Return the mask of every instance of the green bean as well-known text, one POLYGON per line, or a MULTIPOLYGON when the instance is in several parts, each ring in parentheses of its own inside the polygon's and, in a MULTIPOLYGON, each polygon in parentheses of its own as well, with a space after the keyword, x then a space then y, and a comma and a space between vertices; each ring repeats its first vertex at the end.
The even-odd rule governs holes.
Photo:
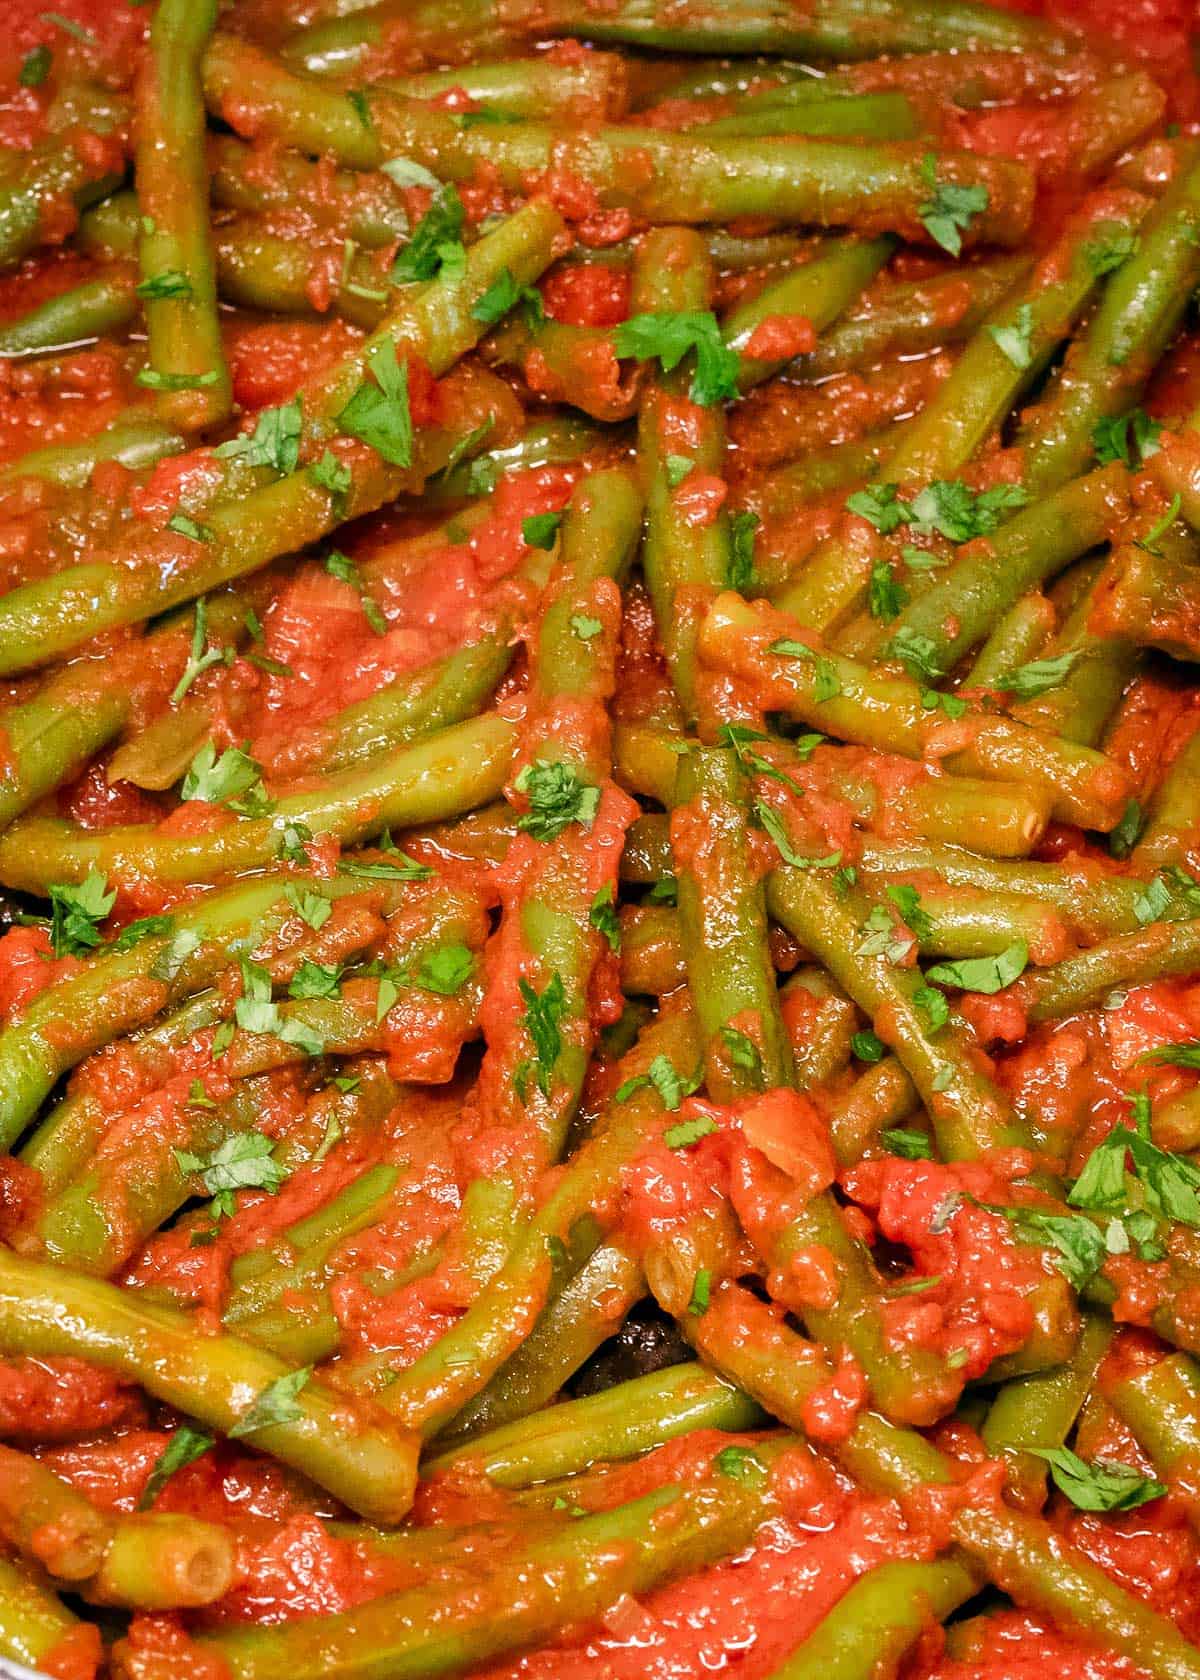
POLYGON ((17 1139, 60 1077, 94 1049, 149 1022, 165 1008, 208 985, 227 968, 250 955, 293 914, 284 893, 287 886, 333 900, 364 890, 361 882, 346 874, 330 880, 278 873, 211 895, 171 914, 167 930, 150 933, 127 950, 101 947, 76 973, 46 988, 0 1036, 0 1137, 7 1149, 17 1139))
POLYGON ((1049 1449, 1064 1446, 1090 1389, 1112 1336, 1112 1324, 1095 1314, 1085 1315, 1083 1331, 1071 1360, 1056 1369, 1023 1376, 1004 1385, 991 1403, 980 1434, 991 1456, 1004 1459, 1009 1492, 1021 1509, 1037 1510, 1043 1502, 1046 1489, 1046 1464, 1029 1449, 1049 1449))
POLYGON ((805 947, 819 957, 872 1022, 876 1032, 892 1048, 912 1080, 932 1120, 944 1159, 968 1159, 991 1148, 1030 1147, 1030 1136, 1000 1092, 976 1066, 965 1032, 952 1022, 931 1036, 913 998, 923 983, 920 971, 892 965, 885 957, 860 955, 867 905, 855 889, 840 898, 821 871, 784 868, 774 871, 768 890, 768 909, 805 947))
POLYGON ((461 90, 488 109, 537 121, 558 120, 576 123, 620 117, 626 107, 628 74, 625 61, 615 54, 591 52, 568 64, 535 57, 454 67, 450 69, 382 79, 373 84, 405 98, 436 100, 453 91, 461 90))
POLYGON ((486 1577, 487 1594, 466 1594, 449 1610, 439 1583, 376 1599, 357 1609, 323 1619, 319 1649, 301 1622, 201 1636, 202 1647, 223 1658, 235 1680, 316 1680, 376 1680, 451 1674, 548 1637, 559 1624, 564 1599, 581 1618, 594 1619, 620 1597, 646 1592, 665 1579, 732 1555, 746 1545, 775 1505, 769 1470, 777 1454, 793 1444, 784 1437, 757 1442, 754 1452, 763 1473, 749 1479, 726 1476, 719 1468, 684 1486, 666 1486, 608 1512, 584 1517, 521 1545, 486 1577))
POLYGON ((1200 151, 1191 146, 1179 175, 1143 224, 1137 248, 1108 279, 1098 307, 1088 327, 1038 405, 1026 413, 1015 442, 1023 455, 1022 481, 1033 494, 1043 494, 1085 469, 1091 453, 1093 428, 1102 419, 1130 408, 1148 373, 1177 329, 1188 296, 1200 279, 1200 151))
MULTIPOLYGON (((224 1434, 246 1419, 257 1399, 293 1372, 283 1361, 230 1335, 205 1333, 186 1314, 163 1307, 138 1304, 136 1293, 6 1253, 0 1253, 0 1349, 34 1357, 76 1356, 138 1382, 151 1395, 224 1434)), ((301 1385, 279 1421, 265 1421, 253 1431, 255 1445, 303 1472, 366 1519, 388 1525, 399 1521, 411 1503, 416 1471, 416 1440, 357 1408, 352 1401, 311 1378, 301 1385)))
POLYGON ((794 1072, 768 948, 765 897, 761 878, 752 865, 748 820, 750 803, 743 773, 731 748, 694 748, 679 760, 672 831, 680 930, 692 996, 703 1040, 706 1090, 718 1101, 731 1101, 752 1091, 791 1083, 794 1072))
POLYGON ((61 134, 52 133, 25 150, 6 149, 0 172, 0 266, 12 266, 45 240, 62 240, 73 224, 74 213, 113 190, 124 171, 127 149, 122 133, 129 119, 125 101, 97 91, 84 99, 84 107, 77 115, 81 127, 89 129, 96 138, 91 144, 79 145, 70 129, 61 134))
POLYGON ((1055 627, 1056 615, 1052 603, 1037 590, 1019 597, 997 621, 977 652, 964 681, 966 688, 988 688, 1017 668, 1036 657, 1055 627))
POLYGON ((161 0, 152 20, 148 53, 137 84, 135 165, 139 211, 142 217, 139 253, 150 365, 142 380, 158 392, 156 406, 167 422, 188 433, 223 421, 232 411, 232 393, 218 318, 213 253, 208 211, 208 176, 204 145, 205 115, 201 83, 201 62, 217 20, 217 0, 161 0))
POLYGON ((12 357, 74 345, 87 340, 119 333, 137 316, 139 306, 135 293, 135 276, 127 270, 115 268, 85 281, 37 306, 27 314, 0 328, 0 356, 12 357))
POLYGON ((307 245, 274 232, 255 217, 241 216, 232 218, 215 231, 214 242, 217 282, 222 300, 247 310, 324 318, 327 312, 367 330, 377 327, 386 314, 390 294, 376 254, 347 248, 340 274, 328 300, 327 310, 316 305, 312 286, 314 253, 307 245))
POLYGON ((1125 934, 1072 956, 1050 968, 1028 972, 1014 984, 1014 996, 1024 1008, 1031 1023, 1054 1019, 1100 1004, 1108 994, 1119 987, 1143 984, 1166 976, 1191 974, 1200 962, 1200 918, 1169 923, 1156 921, 1136 932, 1125 934))
MULTIPOLYGON (((768 472, 738 490, 738 501, 757 512, 765 522, 790 521, 806 502, 818 500, 841 489, 851 487, 875 476, 899 443, 907 423, 902 421, 854 442, 830 446, 768 472)), ((786 579, 773 580, 767 573, 765 565, 755 563, 771 591, 786 579)))
MULTIPOLYGON (((155 614, 257 569, 279 554, 296 551, 318 540, 343 519, 370 510, 407 488, 417 489, 460 448, 462 433, 423 429, 415 438, 413 468, 392 466, 372 451, 354 455, 349 489, 339 497, 303 470, 205 510, 206 539, 200 540, 167 530, 129 537, 106 557, 69 568, 50 578, 22 585, 0 599, 0 671, 24 670, 66 652, 99 631, 155 614)), ((331 435, 335 419, 365 379, 370 357, 385 341, 411 343, 440 375, 480 337, 483 324, 471 317, 471 306, 506 269, 522 282, 538 275, 549 259, 562 222, 550 205, 538 202, 521 210, 470 249, 463 278, 414 287, 372 337, 305 390, 305 414, 314 444, 331 435)), ((486 416, 477 397, 458 423, 468 436, 486 416)))
POLYGON ((615 1242, 603 1242, 572 1277, 565 1281, 542 1311, 533 1328, 477 1396, 471 1399, 437 1438, 437 1444, 452 1454, 464 1439, 499 1430, 550 1405, 563 1386, 614 1333, 647 1290, 640 1261, 615 1242))
MULTIPOLYGON (((469 9, 449 23, 444 6, 426 5, 415 11, 402 0, 392 0, 362 13, 301 32, 288 51, 297 64, 317 72, 349 72, 384 35, 390 21, 402 18, 409 27, 409 42, 427 40, 443 52, 447 30, 501 29, 500 38, 536 29, 684 54, 759 53, 838 59, 872 58, 879 54, 969 50, 1055 53, 1063 50, 1063 38, 1046 25, 960 0, 921 0, 918 5, 896 0, 870 0, 853 6, 845 0, 823 0, 800 15, 782 0, 736 0, 715 14, 694 0, 677 7, 667 21, 649 0, 626 0, 600 17, 585 3, 561 3, 512 13, 502 26, 490 7, 479 18, 469 9)), ((497 44, 496 35, 484 35, 476 50, 497 44)))
POLYGON ((981 1573, 954 1557, 931 1562, 897 1561, 878 1565, 858 1578, 782 1667, 772 1671, 771 1680, 875 1680, 876 1676, 895 1672, 895 1667, 927 1630, 931 1620, 942 1621, 980 1589, 981 1573))
POLYGON ((1059 634, 1049 643, 1044 656, 1069 662, 1063 679, 1036 698, 1014 708, 1015 715, 1028 724, 1090 747, 1099 745, 1138 664, 1138 650, 1121 635, 1109 634, 1092 627, 1102 587, 1098 567, 1086 567, 1091 583, 1069 613, 1059 634))
POLYGON ((1183 863, 1200 829, 1200 732, 1191 736, 1170 765, 1152 802, 1147 826, 1133 853, 1133 863, 1140 873, 1147 874, 1166 865, 1183 863))
MULTIPOLYGON (((0 1554, 0 1655, 41 1670, 47 1663, 55 1660, 60 1650, 66 1651, 82 1643, 83 1625, 60 1602, 39 1572, 0 1554)), ((90 1636, 99 1652, 98 1633, 90 1636)))
MULTIPOLYGON (((732 594, 724 594, 710 612, 701 632, 700 655, 707 665, 757 679, 763 704, 808 725, 862 745, 915 758, 923 758, 929 713, 921 702, 922 689, 908 678, 884 676, 842 656, 807 648, 804 655, 766 656, 780 635, 786 648, 790 620, 780 614, 759 611, 732 594)), ((1128 795, 1128 779, 1118 764, 1091 749, 1032 730, 1012 719, 981 715, 973 721, 968 744, 947 761, 947 768, 992 780, 1020 782, 1049 794, 1055 816, 1091 828, 1112 829, 1119 819, 1128 795)))
MULTIPOLYGON (((687 414, 688 458, 697 477, 723 474, 726 436, 722 407, 693 404, 688 396, 691 374, 679 368, 650 380, 644 389, 638 424, 638 459, 646 502, 646 529, 641 558, 660 640, 664 648, 675 692, 687 718, 695 714, 698 702, 695 665, 698 609, 727 579, 732 553, 731 526, 723 508, 704 526, 691 522, 670 485, 668 457, 677 451, 678 413, 687 414)), ((633 302, 635 312, 682 312, 708 309, 712 285, 711 267, 699 236, 686 228, 654 231, 644 239, 634 277, 633 302)))
POLYGON ((1138 522, 1144 534, 1115 548, 1099 586, 1093 623, 1099 636, 1160 649, 1179 660, 1200 660, 1200 634, 1195 625, 1200 606, 1200 586, 1197 562, 1200 558, 1200 538, 1180 522, 1163 531, 1160 522, 1145 514, 1138 522))
MULTIPOLYGON (((452 115, 378 91, 367 93, 373 123, 366 128, 349 100, 298 78, 246 43, 218 34, 206 59, 206 93, 214 113, 246 126, 245 106, 237 106, 241 88, 255 84, 259 97, 250 123, 255 132, 311 152, 329 152, 345 165, 371 169, 393 154, 408 156, 446 181, 469 181, 484 158, 502 186, 521 191, 530 176, 558 164, 595 189, 602 209, 627 209, 655 223, 719 222, 752 214, 827 226, 868 224, 924 241, 928 236, 918 211, 930 192, 924 169, 926 149, 916 142, 876 148, 826 140, 784 139, 766 149, 751 139, 704 139, 702 130, 683 135, 658 129, 598 128, 580 139, 569 129, 531 123, 487 125, 487 134, 457 125, 452 115)), ((990 201, 971 226, 970 237, 1005 244, 1019 243, 1029 226, 1032 180, 1023 166, 967 153, 942 153, 937 162, 941 179, 986 187, 990 201)))
POLYGON ((92 1602, 155 1612, 195 1608, 212 1604, 229 1592, 236 1579, 232 1536, 223 1526, 180 1513, 151 1513, 127 1515, 116 1522, 110 1543, 96 1574, 80 1588, 92 1602))
POLYGON ((608 423, 628 419, 636 410, 639 380, 638 364, 622 369, 614 347, 612 332, 608 329, 574 325, 547 318, 536 325, 511 317, 485 340, 480 352, 487 364, 520 370, 528 385, 540 395, 568 403, 594 419, 608 423))
POLYGON ((254 149, 230 134, 209 137, 210 188, 214 203, 228 209, 256 213, 302 208, 323 225, 343 230, 347 238, 370 249, 387 246, 408 235, 410 225, 401 190, 384 172, 337 171, 331 177, 327 167, 286 151, 263 159, 254 149))
POLYGON ((781 1004, 787 1021, 790 998, 802 992, 816 1000, 816 1009, 805 1006, 801 1027, 803 1042, 797 1043, 792 1032, 796 1086, 803 1090, 828 1083, 848 1066, 852 1055, 852 1041, 860 1023, 859 1011, 823 970, 812 965, 795 970, 781 990, 781 1004))
POLYGON ((111 1541, 114 1524, 81 1493, 38 1460, 0 1444, 0 1534, 9 1545, 62 1581, 80 1582, 96 1574, 111 1541))
POLYGON ((743 392, 773 375, 784 365, 785 359, 747 355, 747 348, 755 333, 777 318, 804 317, 820 335, 853 303, 888 260, 896 242, 887 238, 858 241, 843 238, 829 241, 816 255, 732 310, 721 323, 724 340, 742 356, 738 373, 738 386, 743 392))
POLYGON ((688 1363, 638 1377, 587 1398, 565 1402, 536 1415, 475 1437, 471 1442, 425 1462, 421 1474, 430 1476, 453 1466, 470 1467, 500 1487, 522 1488, 557 1477, 577 1474, 593 1464, 633 1457, 698 1428, 738 1432, 762 1425, 760 1408, 717 1376, 698 1365, 688 1363))
MULTIPOLYGON (((600 1244, 610 1214, 599 1205, 621 1164, 628 1159, 663 1110, 658 1092, 652 1086, 638 1088, 623 1100, 610 1103, 601 1122, 572 1161, 503 1266, 455 1326, 426 1353, 375 1391, 375 1400, 382 1409, 428 1437, 438 1432, 479 1392, 530 1331, 554 1291, 555 1254, 577 1271, 600 1244)), ((692 1067, 699 1051, 689 1015, 664 1016, 645 1032, 625 1066, 633 1078, 643 1073, 655 1054, 665 1054, 675 1067, 692 1067)), ((340 1379, 355 1386, 377 1384, 388 1372, 378 1360, 343 1365, 340 1379)))
POLYGON ((23 890, 46 893, 53 883, 83 880, 93 868, 120 880, 141 876, 176 882, 202 881, 269 866, 278 856, 287 826, 302 823, 314 834, 331 834, 345 846, 360 845, 390 828, 448 819, 496 797, 506 783, 516 739, 514 726, 494 712, 455 725, 328 778, 310 791, 280 798, 271 816, 239 819, 223 827, 188 836, 165 832, 151 824, 88 832, 58 818, 24 817, 0 836, 0 881, 23 890))
POLYGON ((800 135, 892 141, 914 140, 921 131, 920 121, 909 100, 901 93, 834 95, 752 111, 739 111, 702 124, 699 130, 704 136, 783 136, 800 135))
POLYGON ((1197 1500, 1197 1477, 1200 1473, 1200 1370, 1189 1354, 1175 1353, 1111 1385, 1106 1395, 1117 1416, 1130 1428, 1148 1454, 1156 1470, 1186 1502, 1189 1520, 1194 1528, 1200 1518, 1197 1500))
POLYGON ((888 1055, 861 1073, 852 1089, 834 1105, 828 1116, 830 1139, 840 1168, 856 1164, 875 1143, 880 1133, 909 1119, 920 1106, 920 1099, 908 1075, 895 1057, 888 1055))
POLYGON ((889 356, 915 354, 969 338, 983 325, 990 311, 1024 278, 1030 265, 1027 258, 1016 256, 962 267, 914 281, 885 280, 870 289, 860 303, 851 307, 823 332, 815 349, 795 358, 788 369, 793 376, 815 381, 841 372, 869 367, 889 356))
POLYGON ((973 645, 980 642, 1000 618, 1027 591, 1040 585, 1106 539, 1125 503, 1125 472, 1116 462, 1072 482, 1007 521, 998 531, 960 553, 956 563, 925 592, 909 603, 893 623, 884 658, 904 644, 902 639, 920 635, 931 643, 927 664, 935 675, 945 675, 973 645))
POLYGON ((604 450, 614 434, 587 422, 580 416, 563 414, 532 422, 516 440, 449 467, 429 481, 422 493, 422 505, 427 508, 438 508, 467 501, 492 488, 502 474, 573 462, 604 450))
MULTIPOLYGON (((949 1533, 956 1546, 947 1557, 979 1566, 1018 1603, 1050 1614, 1056 1623, 1089 1642, 1126 1654, 1159 1680, 1193 1680, 1200 1675, 1200 1654, 1172 1623, 1123 1590, 1044 1522, 996 1502, 960 1505, 949 1519, 949 1533)), ((726 1286, 703 1317, 689 1317, 682 1327, 710 1365, 774 1414, 802 1430, 806 1427, 805 1402, 832 1377, 832 1367, 820 1351, 774 1320, 769 1309, 739 1286, 726 1286)), ((874 1491, 894 1495, 956 1480, 951 1462, 921 1435, 864 1411, 846 1437, 831 1446, 842 1467, 874 1491)))
POLYGON ((83 488, 88 483, 96 465, 114 460, 134 472, 153 466, 159 459, 183 452, 185 441, 178 432, 147 412, 131 411, 128 416, 93 437, 77 443, 51 445, 29 452, 0 470, 0 486, 6 486, 26 477, 39 478, 70 488, 83 488))

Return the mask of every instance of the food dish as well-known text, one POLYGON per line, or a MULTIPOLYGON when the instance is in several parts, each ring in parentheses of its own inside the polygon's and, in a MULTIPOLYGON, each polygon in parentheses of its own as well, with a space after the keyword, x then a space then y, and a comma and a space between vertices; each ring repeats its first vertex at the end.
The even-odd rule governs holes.
POLYGON ((57 1680, 700 1680, 1200 1680, 1200 338, 1200 93, 1171 4, 1034 17, 965 0, 539 0, 235 0, 101 0, 50 13, 16 0, 0 65, 0 890, 0 1658, 57 1680))

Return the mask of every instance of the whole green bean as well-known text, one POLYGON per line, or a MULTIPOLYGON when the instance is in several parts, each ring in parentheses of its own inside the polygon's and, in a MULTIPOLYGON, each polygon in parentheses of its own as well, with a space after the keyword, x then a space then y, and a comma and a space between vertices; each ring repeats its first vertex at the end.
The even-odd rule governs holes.
POLYGON ((0 486, 7 486, 25 477, 40 478, 70 488, 84 488, 97 464, 114 460, 134 472, 153 466, 159 459, 183 452, 185 441, 176 430, 149 413, 131 410, 127 417, 92 437, 73 444, 57 444, 31 451, 0 470, 0 486))
POLYGON ((0 328, 0 357, 13 357, 75 345, 91 339, 118 334, 136 318, 139 308, 136 292, 136 276, 128 270, 114 267, 38 305, 28 313, 0 328))
MULTIPOLYGON (((186 1313, 140 1303, 135 1292, 6 1253, 0 1253, 0 1349, 40 1357, 77 1356, 140 1383, 151 1396, 224 1433, 249 1420, 253 1406, 275 1385, 296 1374, 283 1361, 230 1335, 205 1333, 186 1313)), ((300 1470, 369 1521, 390 1525, 399 1521, 409 1507, 416 1481, 416 1439, 356 1407, 353 1401, 312 1378, 302 1382, 275 1419, 270 1412, 253 1431, 254 1445, 300 1470)))

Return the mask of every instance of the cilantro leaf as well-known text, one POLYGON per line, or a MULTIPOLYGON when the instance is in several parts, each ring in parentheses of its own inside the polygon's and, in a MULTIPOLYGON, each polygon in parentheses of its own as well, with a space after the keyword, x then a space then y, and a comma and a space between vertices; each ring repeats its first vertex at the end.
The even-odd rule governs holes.
POLYGON ((412 979, 412 983, 423 990, 440 995, 449 996, 456 994, 471 977, 475 966, 474 953, 460 942, 440 947, 425 956, 412 979))
POLYGON ((284 889, 285 898, 304 923, 315 931, 319 931, 332 914, 333 907, 331 901, 321 895, 288 883, 284 889))
POLYGON ((688 1306, 688 1313, 694 1316, 702 1316, 709 1308, 711 1292, 711 1272, 705 1268, 701 1268, 695 1274, 691 1296, 688 1306))
POLYGON ((305 958, 299 965, 288 986, 288 996, 295 999, 339 997, 342 969, 336 965, 324 965, 305 958))
POLYGON ((1133 469, 1159 452, 1162 425, 1154 420, 1139 407, 1120 415, 1102 418, 1093 428, 1092 439, 1097 461, 1101 464, 1118 461, 1128 468, 1133 469))
POLYGON ((522 537, 526 546, 547 551, 553 548, 562 522, 562 512, 549 512, 524 518, 522 522, 522 537))
POLYGON ((898 486, 894 483, 872 485, 847 497, 846 506, 849 511, 865 519, 883 535, 890 535, 911 518, 909 505, 898 500, 898 486))
POLYGON ((888 1128, 880 1132, 880 1140, 887 1152, 906 1160, 933 1159, 933 1149, 931 1141, 927 1134, 909 1128, 888 1128))
POLYGON ((851 1039, 851 1050, 855 1058, 869 1064, 879 1063, 885 1053, 884 1042, 870 1029, 863 1029, 854 1033, 851 1039))
POLYGON ((170 933, 173 927, 173 918, 165 913, 140 918, 126 925, 114 939, 111 947, 114 952, 121 952, 129 950, 148 937, 156 937, 170 933))
POLYGON ((43 44, 32 49, 24 57, 18 75, 18 85, 27 88, 39 87, 47 80, 52 64, 52 51, 47 45, 43 44))
POLYGON ((713 1462, 719 1473, 733 1480, 750 1485, 760 1485, 765 1481, 767 1472, 762 1462, 751 1449, 737 1446, 729 1446, 717 1453, 713 1462))
POLYGON ((729 588, 744 594, 752 588, 755 580, 754 561, 756 533, 760 522, 757 515, 749 511, 739 511, 732 515, 730 522, 730 551, 725 580, 729 588))
POLYGON ((570 620, 572 631, 577 638, 583 641, 589 641, 602 632, 603 625, 601 620, 590 615, 582 614, 573 614, 570 620))
POLYGON ((1111 856, 1118 859, 1127 858, 1137 844, 1145 825, 1145 814, 1141 805, 1136 799, 1130 799, 1126 805, 1119 822, 1108 836, 1108 849, 1111 856))
POLYGON ((934 685, 943 675, 937 647, 933 640, 908 626, 902 626, 895 633, 888 644, 887 652, 901 663, 913 679, 934 685))
POLYGON ((192 286, 186 274, 179 270, 165 270, 140 282, 135 289, 137 297, 147 300, 153 300, 190 297, 192 293, 192 286))
POLYGON ((1089 242, 1084 246, 1084 256, 1090 271, 1094 277, 1101 278, 1122 266, 1137 249, 1140 242, 1136 233, 1128 230, 1115 229, 1089 242))
POLYGON ((1028 493, 1020 486, 1003 484, 975 493, 962 480, 936 480, 921 490, 911 503, 912 522, 917 530, 925 532, 936 531, 953 543, 960 544, 992 533, 1001 522, 1002 516, 1028 505, 1028 493))

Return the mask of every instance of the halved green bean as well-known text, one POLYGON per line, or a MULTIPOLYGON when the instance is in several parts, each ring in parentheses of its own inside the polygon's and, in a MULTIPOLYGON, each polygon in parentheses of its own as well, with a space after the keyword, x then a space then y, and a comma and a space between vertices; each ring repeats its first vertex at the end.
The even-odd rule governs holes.
MULTIPOLYGON (((150 1395, 225 1434, 246 1419, 256 1401, 277 1383, 295 1374, 283 1361, 230 1335, 205 1333, 186 1313, 140 1303, 135 1292, 0 1252, 0 1347, 5 1352, 42 1357, 77 1356, 140 1383, 150 1395)), ((368 1414, 314 1378, 299 1384, 282 1421, 265 1421, 253 1430, 254 1445, 302 1471, 368 1520, 388 1525, 398 1522, 410 1506, 415 1483, 417 1450, 415 1438, 368 1414)))

